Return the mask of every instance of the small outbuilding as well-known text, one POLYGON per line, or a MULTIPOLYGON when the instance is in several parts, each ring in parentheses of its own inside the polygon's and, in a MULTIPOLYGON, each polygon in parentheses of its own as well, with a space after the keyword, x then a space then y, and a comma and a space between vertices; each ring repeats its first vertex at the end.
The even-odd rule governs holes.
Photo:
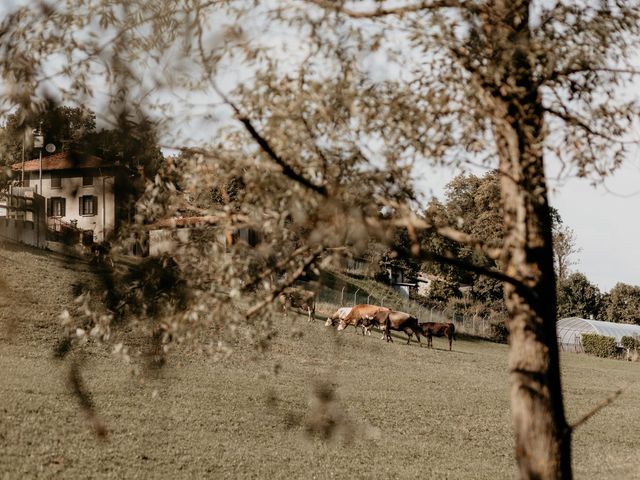
POLYGON ((640 337, 640 326, 636 325, 601 321, 576 317, 570 317, 559 320, 556 325, 557 337, 559 347, 561 351, 582 352, 582 333, 592 333, 615 338, 617 344, 620 348, 622 337, 625 336, 640 337))

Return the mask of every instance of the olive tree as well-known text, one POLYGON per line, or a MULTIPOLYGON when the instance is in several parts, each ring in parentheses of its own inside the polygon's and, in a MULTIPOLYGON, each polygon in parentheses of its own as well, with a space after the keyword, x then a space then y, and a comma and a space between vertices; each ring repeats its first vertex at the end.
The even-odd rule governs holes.
MULTIPOLYGON (((251 325, 252 337, 268 343, 271 326, 265 311, 282 290, 309 271, 365 248, 371 237, 390 242, 396 229, 406 229, 411 244, 396 253, 422 260, 436 260, 502 281, 509 317, 509 372, 518 469, 522 478, 571 478, 571 426, 565 417, 555 331, 556 301, 552 228, 545 173, 548 161, 557 161, 577 175, 596 179, 610 173, 623 161, 630 143, 626 134, 639 110, 623 93, 638 74, 629 53, 640 33, 640 5, 634 1, 405 0, 397 1, 266 0, 94 1, 68 0, 60 5, 41 4, 37 10, 18 9, 4 20, 0 34, 0 67, 5 85, 2 104, 38 110, 42 95, 55 93, 60 100, 86 102, 101 92, 110 98, 103 115, 152 116, 165 131, 165 145, 182 151, 148 187, 137 208, 140 226, 179 213, 197 214, 229 236, 240 226, 260 229, 262 243, 257 249, 223 245, 208 230, 172 254, 191 292, 183 309, 167 300, 163 316, 153 316, 162 341, 191 336, 198 327, 216 325, 215 334, 251 325), (498 168, 504 233, 501 246, 487 245, 455 225, 435 224, 414 215, 420 194, 415 189, 416 174, 438 164, 460 168, 473 163, 498 168), (429 229, 449 241, 461 243, 496 261, 499 268, 476 265, 446 253, 424 250, 419 241, 419 229, 429 229), (239 177, 244 187, 233 196, 224 192, 239 177), (185 124, 200 137, 187 140, 185 124)), ((109 322, 101 322, 95 335, 108 334, 109 322)))

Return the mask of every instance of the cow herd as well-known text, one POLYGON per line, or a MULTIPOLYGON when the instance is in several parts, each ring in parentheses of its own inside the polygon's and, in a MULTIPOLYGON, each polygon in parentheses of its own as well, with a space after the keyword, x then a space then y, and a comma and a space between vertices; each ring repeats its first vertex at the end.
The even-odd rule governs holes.
POLYGON ((355 327, 356 334, 360 328, 363 335, 370 334, 371 327, 376 327, 383 332, 382 339, 392 343, 391 331, 404 332, 407 336, 407 344, 411 343, 411 339, 414 334, 419 344, 421 343, 420 336, 427 337, 427 347, 433 347, 432 338, 444 336, 449 340, 449 350, 451 350, 455 334, 455 327, 453 323, 444 323, 428 322, 420 323, 416 317, 410 314, 375 305, 363 304, 352 307, 344 307, 339 309, 327 319, 324 326, 337 326, 337 330, 340 331, 351 325, 355 327))
MULTIPOLYGON (((449 350, 451 350, 455 334, 455 327, 453 323, 421 322, 414 316, 404 312, 396 311, 380 306, 368 304, 362 304, 352 307, 342 307, 326 319, 325 326, 336 327, 339 332, 351 325, 355 327, 356 334, 360 328, 363 335, 370 335, 372 327, 377 327, 382 333, 382 339, 392 343, 391 331, 404 332, 408 337, 407 344, 411 343, 411 339, 414 334, 418 342, 421 346, 420 335, 427 337, 427 346, 431 348, 433 344, 432 340, 434 336, 447 338, 449 342, 449 350)), ((298 308, 307 313, 309 322, 315 319, 315 292, 293 287, 288 287, 281 292, 280 299, 286 317, 290 308, 298 308)))

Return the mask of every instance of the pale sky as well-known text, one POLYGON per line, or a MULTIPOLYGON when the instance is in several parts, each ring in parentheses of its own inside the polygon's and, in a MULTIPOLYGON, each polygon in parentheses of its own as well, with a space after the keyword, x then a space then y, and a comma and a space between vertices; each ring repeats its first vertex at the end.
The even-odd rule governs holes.
POLYGON ((618 282, 640 286, 640 163, 637 158, 630 158, 612 178, 606 180, 603 185, 592 187, 588 181, 575 178, 569 180, 552 192, 550 200, 552 205, 558 209, 566 225, 573 229, 576 235, 578 246, 583 250, 574 256, 578 263, 572 268, 583 273, 603 291, 608 291, 618 282))

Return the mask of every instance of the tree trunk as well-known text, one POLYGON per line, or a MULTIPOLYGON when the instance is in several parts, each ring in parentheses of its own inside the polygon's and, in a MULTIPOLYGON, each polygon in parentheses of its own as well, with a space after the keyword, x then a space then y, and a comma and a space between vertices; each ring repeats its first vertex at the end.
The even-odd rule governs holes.
POLYGON ((503 50, 497 65, 505 73, 501 84, 491 89, 493 131, 498 149, 505 231, 505 239, 502 263, 507 274, 522 285, 505 284, 504 290, 506 306, 510 317, 508 324, 510 351, 509 356, 512 414, 516 439, 516 458, 521 479, 568 479, 572 477, 571 460, 571 433, 566 421, 562 396, 558 348, 556 338, 556 294, 553 258, 551 220, 548 203, 543 161, 544 115, 539 88, 535 82, 530 57, 530 33, 528 27, 528 2, 522 0, 517 7, 510 3, 505 9, 504 24, 511 26, 509 35, 502 38, 503 50))
MULTIPOLYGON (((507 274, 523 283, 528 289, 524 290, 508 283, 505 287, 505 302, 510 318, 508 322, 510 351, 509 360, 512 413, 516 437, 516 455, 521 478, 550 479, 571 478, 571 438, 564 412, 555 326, 556 318, 556 298, 551 239, 551 222, 548 210, 543 172, 542 156, 519 155, 514 158, 500 155, 500 164, 517 182, 505 176, 502 180, 503 204, 505 215, 505 256, 503 260, 507 274)), ((514 130, 503 132, 505 137, 518 135, 514 130)))

